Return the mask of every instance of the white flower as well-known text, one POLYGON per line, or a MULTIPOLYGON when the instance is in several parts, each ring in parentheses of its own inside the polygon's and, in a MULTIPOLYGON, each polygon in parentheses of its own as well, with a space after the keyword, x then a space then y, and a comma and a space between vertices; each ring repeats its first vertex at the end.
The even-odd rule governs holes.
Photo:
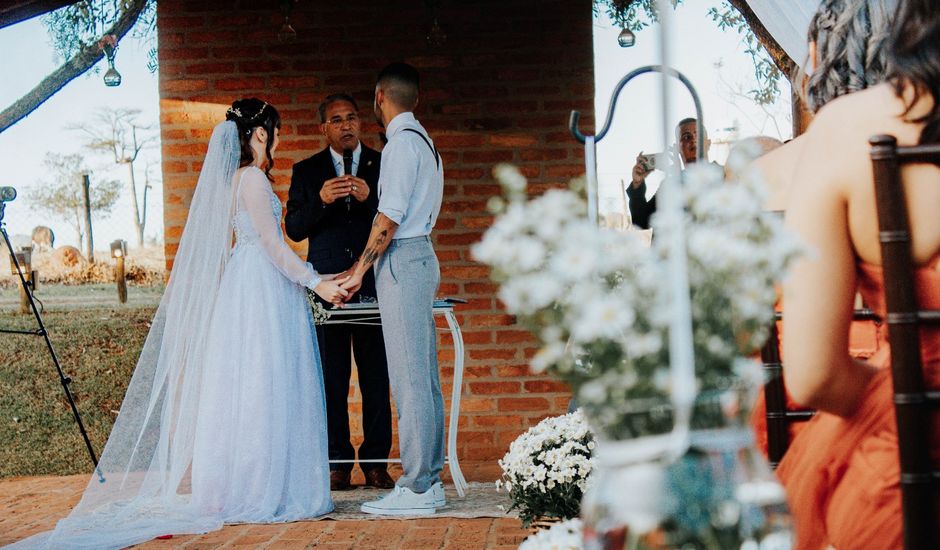
MULTIPOLYGON (((656 236, 649 248, 634 235, 596 227, 587 220, 584 201, 573 191, 550 190, 528 201, 523 175, 510 166, 499 166, 494 173, 505 189, 508 202, 481 241, 473 247, 474 258, 492 267, 493 278, 501 283, 499 298, 541 341, 540 350, 530 363, 535 372, 547 371, 568 380, 590 410, 593 424, 619 438, 633 433, 626 416, 631 400, 666 397, 672 388, 691 386, 672 382, 666 348, 673 312, 667 257, 676 245, 688 260, 696 372, 710 374, 695 381, 696 388, 713 390, 715 382, 734 378, 756 381, 753 371, 735 364, 736 356, 756 350, 766 334, 776 297, 774 287, 800 249, 795 239, 786 232, 780 220, 761 213, 764 192, 760 183, 750 176, 739 183, 725 185, 721 169, 708 165, 695 165, 683 174, 684 184, 670 187, 684 206, 678 212, 662 211, 653 219, 656 236), (669 237, 684 223, 685 239, 679 244, 669 237)), ((564 442, 551 442, 554 453, 542 448, 513 447, 501 463, 521 477, 510 477, 514 488, 544 488, 550 483, 581 483, 575 458, 566 466, 556 464, 564 442), (536 467, 530 453, 536 450, 545 460, 536 467)), ((564 447, 569 456, 580 456, 574 448, 564 447)), ((548 429, 533 429, 532 438, 548 429)))
POLYGON ((530 362, 530 369, 535 373, 539 373, 543 372, 549 367, 557 362, 564 356, 565 350, 564 344, 556 341, 546 345, 539 350, 530 362))
POLYGON ((496 166, 493 171, 494 177, 500 182, 503 187, 511 193, 525 193, 527 185, 527 181, 524 175, 514 166, 510 164, 502 163, 496 166))
POLYGON ((519 550, 579 550, 583 549, 582 540, 583 525, 581 519, 574 518, 554 525, 549 529, 540 530, 528 538, 519 546, 519 550))

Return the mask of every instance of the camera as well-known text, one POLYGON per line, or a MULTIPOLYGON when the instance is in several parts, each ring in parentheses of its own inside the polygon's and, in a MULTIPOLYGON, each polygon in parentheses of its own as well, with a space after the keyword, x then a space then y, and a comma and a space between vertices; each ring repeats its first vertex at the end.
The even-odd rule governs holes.
POLYGON ((668 158, 666 153, 645 154, 641 153, 639 156, 648 170, 653 170, 657 169, 665 170, 668 163, 668 158))

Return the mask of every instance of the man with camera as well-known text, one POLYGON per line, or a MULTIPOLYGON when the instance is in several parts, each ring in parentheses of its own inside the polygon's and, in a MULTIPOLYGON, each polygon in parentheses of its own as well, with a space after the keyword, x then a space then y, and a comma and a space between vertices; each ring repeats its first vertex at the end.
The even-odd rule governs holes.
MULTIPOLYGON (((632 170, 632 181, 626 191, 629 201, 629 208, 633 224, 643 229, 650 229, 650 217, 656 210, 656 198, 655 194, 647 200, 646 195, 647 188, 645 178, 655 169, 666 169, 661 163, 667 159, 665 154, 649 155, 641 154, 637 155, 637 160, 632 170)), ((697 120, 693 118, 686 118, 679 122, 675 130, 676 138, 676 145, 682 165, 682 170, 697 161, 697 120)), ((704 161, 708 163, 707 154, 710 145, 706 132, 705 137, 704 149, 706 153, 704 161)))
MULTIPOLYGON (((286 234, 294 241, 308 240, 308 260, 319 273, 339 273, 351 267, 365 247, 378 206, 377 188, 382 154, 361 143, 358 107, 353 97, 346 94, 332 94, 319 105, 321 129, 329 144, 324 150, 294 165, 285 220, 286 234)), ((362 425, 364 440, 358 451, 358 458, 368 486, 387 489, 395 486, 383 462, 363 464, 364 460, 386 460, 391 448, 391 419, 388 372, 382 327, 367 323, 317 325, 317 334, 324 375, 330 460, 349 461, 331 464, 331 490, 347 490, 352 488, 350 481, 355 453, 351 443, 347 399, 351 374, 351 349, 356 363, 362 400, 362 425)), ((376 294, 373 270, 364 272, 362 286, 353 301, 375 302, 376 294)))

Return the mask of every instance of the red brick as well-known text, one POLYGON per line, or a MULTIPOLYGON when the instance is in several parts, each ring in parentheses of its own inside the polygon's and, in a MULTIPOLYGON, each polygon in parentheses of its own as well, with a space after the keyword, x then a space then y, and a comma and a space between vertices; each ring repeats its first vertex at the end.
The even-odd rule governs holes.
POLYGON ((245 77, 241 78, 229 78, 217 80, 215 82, 215 86, 217 90, 234 91, 259 90, 265 87, 265 82, 264 78, 256 77, 245 77))
POLYGON ((514 148, 519 147, 529 147, 538 143, 538 137, 530 134, 524 134, 502 135, 496 134, 489 137, 489 144, 496 147, 510 147, 514 148))
MULTIPOLYGON (((461 134, 459 135, 439 135, 434 138, 434 144, 440 148, 454 148, 477 147, 482 146, 485 141, 485 136, 476 134, 461 134)), ((452 177, 448 169, 447 174, 448 178, 452 177)))
POLYGON ((517 353, 516 349, 488 349, 482 350, 470 349, 469 354, 470 358, 476 360, 505 359, 512 359, 516 357, 517 353))
POLYGON ((547 399, 539 397, 525 397, 511 398, 506 397, 498 399, 498 411, 539 411, 548 409, 550 403, 547 399))
POLYGON ((526 342, 532 342, 535 340, 535 336, 531 333, 527 331, 515 330, 505 330, 496 332, 496 341, 500 344, 512 344, 526 342))
POLYGON ((482 233, 476 232, 466 232, 468 233, 452 234, 442 234, 437 236, 437 243, 443 246, 450 245, 470 245, 480 241, 482 238, 482 233))
POLYGON ((546 380, 531 380, 524 382, 524 387, 527 393, 554 393, 570 391, 570 388, 565 384, 561 382, 546 380))
POLYGON ((515 317, 507 314, 497 314, 495 315, 473 315, 470 320, 471 322, 471 326, 477 327, 482 326, 507 326, 515 324, 515 317))
POLYGON ((521 393, 521 384, 518 382, 473 382, 469 384, 471 393, 478 395, 496 395, 517 394, 521 393))
POLYGON ((502 162, 510 162, 513 158, 513 151, 499 150, 483 150, 481 151, 467 151, 462 154, 462 158, 463 162, 472 164, 483 163, 492 164, 502 162))
POLYGON ((198 79, 184 80, 180 79, 165 82, 162 87, 162 91, 169 93, 203 91, 208 89, 208 81, 204 79, 198 79))
POLYGON ((584 175, 585 167, 580 164, 567 164, 569 165, 553 166, 548 166, 546 169, 546 174, 550 177, 576 177, 584 175))

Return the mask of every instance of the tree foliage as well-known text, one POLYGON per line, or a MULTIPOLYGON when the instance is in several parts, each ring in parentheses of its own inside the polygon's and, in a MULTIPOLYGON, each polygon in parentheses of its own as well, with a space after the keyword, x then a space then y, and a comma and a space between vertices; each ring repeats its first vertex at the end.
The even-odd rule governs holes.
MULTIPOLYGON (((780 94, 780 79, 790 70, 792 63, 778 47, 774 46, 775 51, 769 50, 767 45, 759 39, 753 27, 760 24, 755 17, 746 17, 752 14, 745 4, 731 0, 723 0, 720 7, 710 7, 707 13, 722 31, 734 30, 741 36, 746 52, 753 61, 756 87, 747 94, 758 105, 763 106, 773 104, 780 94)), ((602 9, 612 21, 621 27, 637 32, 659 21, 657 0, 594 0, 594 11, 599 14, 602 9)), ((670 0, 674 9, 682 5, 684 0, 670 0)))
POLYGON ((101 45, 103 40, 109 40, 116 45, 135 25, 142 14, 151 13, 154 17, 149 25, 143 25, 152 35, 155 23, 155 0, 84 0, 51 13, 47 24, 58 52, 65 60, 60 66, 44 78, 31 90, 0 112, 0 133, 28 115, 75 78, 91 69, 105 57, 105 48, 101 45), (110 6, 111 9, 89 9, 93 6, 110 6))
MULTIPOLYGON (((84 234, 83 222, 84 218, 84 204, 82 175, 90 170, 86 168, 84 156, 77 154, 64 154, 46 153, 44 164, 48 179, 37 186, 28 196, 30 202, 37 208, 67 221, 73 228, 81 241, 84 234)), ((97 181, 93 179, 90 188, 90 208, 93 214, 109 214, 120 196, 121 182, 111 180, 97 181)))
MULTIPOLYGON (((42 22, 46 27, 56 54, 64 61, 73 57, 85 48, 94 47, 106 32, 126 11, 130 3, 122 0, 84 0, 51 12, 42 17, 42 22)), ((138 16, 136 23, 131 32, 131 36, 148 42, 151 60, 156 60, 156 1, 145 2, 138 16)), ((150 71, 156 71, 156 64, 151 64, 150 71)))

